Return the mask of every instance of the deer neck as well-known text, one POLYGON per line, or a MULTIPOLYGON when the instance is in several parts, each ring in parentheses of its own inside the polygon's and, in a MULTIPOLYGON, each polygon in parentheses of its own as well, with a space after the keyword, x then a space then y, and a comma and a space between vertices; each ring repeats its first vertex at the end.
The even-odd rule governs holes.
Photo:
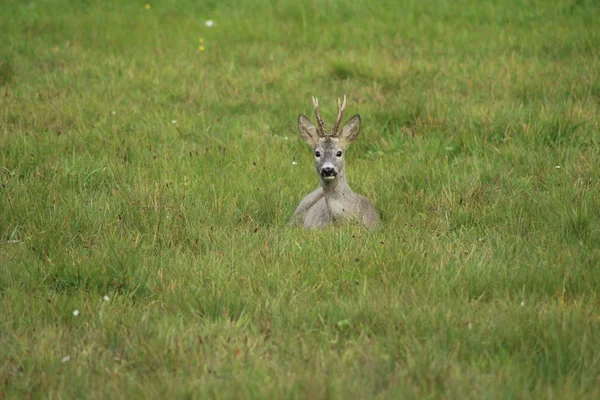
POLYGON ((348 184, 344 171, 342 169, 338 174, 335 180, 331 181, 327 181, 321 180, 321 184, 323 188, 324 192, 324 196, 326 201, 329 207, 331 202, 342 202, 349 201, 354 194, 348 184))

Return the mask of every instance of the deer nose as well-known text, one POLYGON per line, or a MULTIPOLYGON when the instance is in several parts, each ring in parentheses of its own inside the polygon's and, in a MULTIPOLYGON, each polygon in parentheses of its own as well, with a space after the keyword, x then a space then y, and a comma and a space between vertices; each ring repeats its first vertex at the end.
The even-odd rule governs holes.
POLYGON ((334 168, 330 167, 325 167, 321 169, 321 176, 326 177, 332 176, 336 176, 337 174, 334 168))

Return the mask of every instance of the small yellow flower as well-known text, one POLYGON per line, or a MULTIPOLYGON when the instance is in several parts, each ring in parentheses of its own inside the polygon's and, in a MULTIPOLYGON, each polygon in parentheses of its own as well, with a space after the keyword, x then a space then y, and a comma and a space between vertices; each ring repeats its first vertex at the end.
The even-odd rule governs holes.
POLYGON ((203 43, 204 41, 204 39, 202 38, 200 38, 198 39, 200 43, 203 43))
POLYGON ((201 45, 200 47, 199 45, 199 50, 202 51, 206 50, 205 49, 205 47, 201 45))
POLYGON ((145 8, 146 10, 150 9, 151 5, 150 7, 150 4, 145 4, 145 8))

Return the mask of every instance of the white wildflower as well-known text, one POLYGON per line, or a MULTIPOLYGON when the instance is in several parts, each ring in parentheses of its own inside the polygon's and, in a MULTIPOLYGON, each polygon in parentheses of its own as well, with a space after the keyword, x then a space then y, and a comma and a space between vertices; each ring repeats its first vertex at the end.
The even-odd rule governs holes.
POLYGON ((297 165, 297 162, 296 161, 292 161, 292 165, 297 165))
POLYGON ((177 124, 177 120, 172 120, 171 123, 173 124, 177 124))
POLYGON ((75 310, 72 312, 73 316, 77 317, 77 315, 78 317, 80 313, 79 310, 75 309, 77 310, 75 310))
POLYGON ((521 307, 525 306, 525 302, 523 301, 521 301, 520 305, 521 307))
POLYGON ((61 360, 62 363, 66 363, 66 362, 70 361, 71 358, 70 355, 65 355, 67 356, 64 356, 61 360))
POLYGON ((108 295, 104 295, 103 298, 104 301, 107 302, 111 299, 109 297, 108 295))
POLYGON ((558 169, 562 168, 561 167, 560 165, 557 165, 553 168, 558 169))
POLYGON ((214 25, 214 21, 212 20, 206 20, 205 22, 205 26, 210 27, 212 27, 214 25))

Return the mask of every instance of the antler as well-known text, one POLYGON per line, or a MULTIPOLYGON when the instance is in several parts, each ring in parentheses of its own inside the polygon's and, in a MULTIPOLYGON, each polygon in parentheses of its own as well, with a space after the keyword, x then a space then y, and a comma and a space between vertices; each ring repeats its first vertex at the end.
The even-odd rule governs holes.
POLYGON ((312 99, 314 107, 315 115, 318 123, 320 135, 321 137, 325 137, 327 134, 325 128, 325 126, 320 114, 318 107, 318 99, 313 96, 312 99))
POLYGON ((335 137, 336 136, 337 136, 339 132, 338 131, 340 123, 342 119, 344 110, 346 105, 346 95, 344 95, 343 101, 344 102, 340 104, 340 100, 338 97, 338 115, 336 119, 335 123, 333 127, 331 136, 335 137))

